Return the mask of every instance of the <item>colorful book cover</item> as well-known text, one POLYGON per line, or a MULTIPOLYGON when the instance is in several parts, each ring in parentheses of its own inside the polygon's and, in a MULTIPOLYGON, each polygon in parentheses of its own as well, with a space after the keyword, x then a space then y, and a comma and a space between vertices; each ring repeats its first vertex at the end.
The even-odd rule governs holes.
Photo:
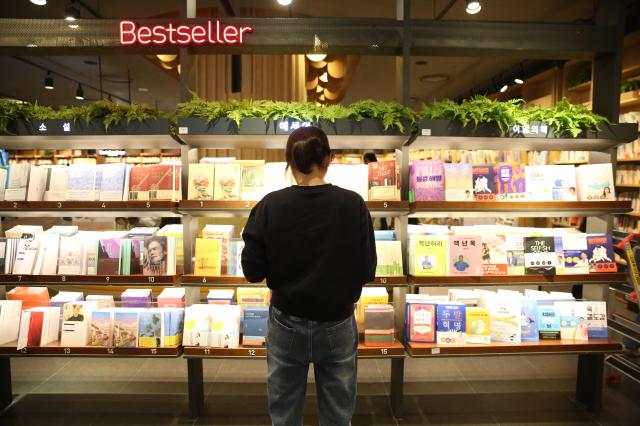
POLYGON ((240 200, 241 178, 241 167, 239 164, 231 163, 222 163, 220 164, 215 164, 215 175, 214 196, 214 200, 240 200))
POLYGON ((561 235, 552 237, 554 238, 554 243, 556 263, 556 274, 561 275, 566 274, 565 261, 564 254, 563 239, 561 235))
POLYGON ((394 160, 386 161, 372 162, 368 164, 368 179, 369 201, 400 200, 401 191, 399 176, 399 170, 397 162, 394 160))
POLYGON ((449 275, 454 276, 478 276, 482 275, 482 255, 481 238, 478 236, 465 236, 451 235, 449 238, 449 275))
POLYGON ((165 309, 163 312, 163 326, 162 347, 174 347, 182 344, 183 332, 184 327, 185 309, 165 309))
POLYGON ((244 307, 244 319, 242 343, 245 346, 255 346, 259 347, 265 345, 265 341, 267 330, 268 319, 269 311, 269 307, 244 307))
POLYGON ((149 192, 151 185, 151 176, 148 167, 139 166, 135 166, 130 169, 129 176, 129 192, 128 199, 134 201, 149 200, 149 192))
POLYGON ((113 347, 113 315, 111 311, 93 311, 92 314, 90 340, 90 345, 94 346, 113 347))
POLYGON ((507 262, 505 236, 503 235, 492 235, 489 234, 481 236, 482 260, 482 275, 507 275, 507 262))
POLYGON ((410 195, 410 201, 445 201, 444 163, 440 160, 419 160, 413 162, 410 167, 409 173, 410 195))
POLYGON ((448 271, 447 258, 448 237, 437 236, 415 235, 410 238, 410 247, 413 253, 412 260, 412 274, 416 276, 446 276, 448 271))
POLYGON ((522 316, 521 321, 521 341, 538 341, 539 339, 538 321, 537 314, 537 300, 529 299, 521 299, 521 312, 522 316))
POLYGON ((566 340, 588 340, 587 306, 585 302, 555 302, 555 305, 558 310, 560 320, 561 332, 561 339, 566 340))
POLYGON ((607 312, 606 301, 586 301, 586 309, 588 333, 588 339, 604 339, 608 338, 607 312))
POLYGON ((556 255, 554 237, 524 237, 525 274, 530 275, 556 275, 556 255))
POLYGON ((524 242, 524 235, 518 234, 505 234, 505 244, 507 263, 507 275, 525 275, 524 242))
POLYGON ((195 245, 195 253, 194 274, 198 276, 221 276, 221 248, 222 240, 217 238, 197 238, 195 245))
POLYGON ((97 275, 120 275, 121 251, 121 244, 122 240, 118 239, 100 239, 98 243, 97 268, 97 275))
POLYGON ((522 327, 521 323, 522 319, 521 304, 521 299, 516 297, 502 296, 490 297, 487 307, 490 311, 491 341, 517 343, 521 343, 522 327))
POLYGON ((263 197, 265 188, 264 181, 265 167, 263 161, 259 161, 254 164, 241 164, 241 199, 248 201, 258 201, 263 197))
POLYGON ((114 314, 114 343, 115 347, 130 348, 137 348, 138 338, 138 311, 122 311, 116 310, 114 314))
POLYGON ((540 340, 559 340, 561 328, 560 317, 557 306, 549 305, 540 305, 537 307, 538 327, 540 340))
POLYGON ((525 164, 519 164, 501 163, 496 166, 496 171, 495 175, 497 199, 500 201, 523 201, 526 195, 525 172, 525 164))
POLYGON ((445 179, 445 201, 473 201, 473 186, 472 165, 468 163, 444 163, 445 179))
POLYGON ((28 333, 27 346, 40 346, 42 341, 42 335, 44 319, 44 311, 30 311, 30 319, 28 329, 28 333))
POLYGON ((70 237, 61 237, 60 242, 58 265, 58 275, 82 275, 83 253, 83 244, 82 239, 76 236, 70 237))
POLYGON ((565 265, 565 274, 588 274, 590 269, 589 258, 589 252, 587 242, 587 238, 586 234, 576 233, 562 235, 562 239, 563 253, 565 265))
POLYGON ((162 311, 158 310, 141 310, 139 314, 138 339, 138 346, 141 347, 156 348, 162 346, 162 333, 161 329, 162 321, 162 311))
MULTIPOLYGON (((389 301, 389 295, 385 287, 364 287, 359 300, 356 305, 356 316, 358 328, 361 332, 364 331, 364 312, 366 307, 370 305, 378 305, 387 304, 389 301)), ((236 290, 239 296, 241 289, 236 290)))
POLYGON ((552 196, 553 200, 562 201, 577 201, 578 197, 576 181, 576 171, 574 165, 557 165, 553 167, 553 178, 551 179, 552 185, 552 196))
POLYGON ((587 235, 587 249, 589 256, 589 260, 590 272, 602 273, 611 272, 617 272, 617 266, 614 255, 612 241, 610 235, 587 235))
POLYGON ((613 175, 612 163, 602 163, 600 164, 592 164, 582 165, 577 168, 578 196, 581 201, 614 201, 616 198, 614 188, 615 183, 613 175))
POLYGON ((526 198, 529 201, 553 201, 553 184, 553 166, 542 165, 540 166, 525 166, 525 172, 526 198))
POLYGON ((102 201, 119 201, 123 200, 123 194, 125 186, 125 178, 128 164, 123 163, 115 163, 111 164, 104 164, 97 166, 101 171, 100 189, 99 200, 102 201))
POLYGON ((394 311, 393 306, 386 304, 380 305, 369 305, 365 308, 364 315, 364 342, 365 346, 370 346, 379 347, 390 346, 394 341, 394 311))
POLYGON ((406 314, 407 318, 407 332, 408 340, 412 342, 427 343, 435 342, 436 328, 436 308, 435 304, 429 303, 415 303, 407 303, 407 310, 406 314))
POLYGON ((188 199, 191 200, 213 200, 215 172, 215 164, 189 164, 189 176, 188 199))
POLYGON ((177 171, 176 166, 172 165, 159 164, 148 167, 150 175, 149 200, 176 200, 175 176, 174 175, 177 171))
POLYGON ((487 344, 491 343, 490 320, 490 312, 488 309, 475 307, 466 307, 466 343, 487 344))
POLYGON ((492 201, 496 199, 495 177, 494 172, 494 167, 490 165, 474 165, 472 168, 473 190, 475 200, 480 201, 492 201))
POLYGON ((437 344, 450 344, 457 345, 466 343, 466 306, 461 303, 448 303, 444 304, 438 303, 437 305, 436 324, 437 344))
POLYGON ((141 248, 141 265, 143 275, 156 276, 167 275, 168 271, 167 267, 168 263, 168 239, 172 237, 160 236, 153 236, 144 238, 141 248))

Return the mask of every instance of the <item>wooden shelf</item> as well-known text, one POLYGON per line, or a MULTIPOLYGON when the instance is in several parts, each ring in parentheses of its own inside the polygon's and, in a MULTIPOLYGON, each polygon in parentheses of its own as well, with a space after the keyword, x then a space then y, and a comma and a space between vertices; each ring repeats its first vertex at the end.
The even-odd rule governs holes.
POLYGON ((617 184, 615 185, 616 189, 621 189, 636 190, 640 189, 640 185, 634 184, 617 184))
POLYGON ((636 218, 640 218, 640 212, 629 212, 631 213, 626 213, 626 215, 632 217, 636 218))
POLYGON ((41 217, 44 211, 50 216, 121 216, 132 217, 155 216, 176 216, 178 203, 173 201, 156 200, 152 201, 0 201, 0 216, 41 217))
POLYGON ((73 285, 80 284, 105 286, 103 285, 134 286, 146 286, 162 284, 173 285, 177 283, 177 276, 155 276, 133 275, 113 275, 109 276, 105 275, 18 275, 0 274, 0 284, 4 284, 35 285, 39 286, 48 285, 73 285))
POLYGON ((528 217, 557 217, 580 216, 599 216, 607 214, 619 214, 631 211, 631 201, 579 201, 575 202, 557 201, 533 201, 511 202, 488 201, 466 202, 426 201, 418 201, 410 204, 410 215, 414 217, 484 217, 491 213, 497 216, 528 217))
POLYGON ((623 348, 621 343, 607 339, 593 339, 588 341, 558 340, 543 340, 536 342, 511 343, 493 342, 487 345, 477 344, 455 345, 440 345, 433 343, 407 343, 407 350, 411 357, 455 356, 476 355, 498 355, 521 354, 550 354, 573 353, 606 353, 621 352, 623 348))
POLYGON ((572 92, 576 92, 588 90, 591 88, 591 80, 590 80, 583 83, 570 87, 567 88, 567 91, 572 92))
POLYGON ((598 273, 574 275, 506 275, 484 276, 444 276, 440 277, 432 276, 409 276, 409 280, 413 285, 420 286, 461 286, 524 285, 556 285, 579 284, 600 284, 619 283, 628 281, 625 273, 616 272, 614 273, 598 273))
POLYGON ((406 276, 390 276, 388 277, 376 277, 373 282, 368 283, 367 285, 378 286, 399 287, 408 286, 408 280, 406 276))
POLYGON ((623 163, 628 162, 632 163, 636 162, 640 162, 640 157, 637 157, 633 158, 618 158, 616 161, 619 163, 623 163))
POLYGON ((58 343, 53 343, 43 347, 27 347, 17 351, 17 342, 10 345, 6 345, 0 346, 0 356, 53 356, 76 357, 153 357, 174 358, 182 355, 182 347, 146 348, 120 348, 91 346, 77 347, 68 347, 62 346, 58 343))
MULTIPOLYGON (((184 275, 180 277, 180 283, 185 286, 218 287, 262 287, 266 285, 266 282, 254 283, 248 282, 244 277, 236 276, 208 276, 184 275)), ((394 276, 392 277, 376 277, 375 280, 367 285, 372 286, 403 287, 407 286, 408 281, 406 276, 394 276)))
MULTIPOLYGON (((184 347, 184 356, 188 358, 266 358, 266 347, 245 347, 241 345, 239 348, 217 348, 188 346, 184 347)), ((392 345, 381 347, 366 346, 361 342, 358 347, 358 358, 389 358, 404 357, 405 353, 405 348, 401 343, 396 341, 392 345)))
POLYGON ((620 107, 629 107, 633 106, 640 105, 640 91, 636 90, 632 91, 629 91, 621 94, 620 99, 620 107))

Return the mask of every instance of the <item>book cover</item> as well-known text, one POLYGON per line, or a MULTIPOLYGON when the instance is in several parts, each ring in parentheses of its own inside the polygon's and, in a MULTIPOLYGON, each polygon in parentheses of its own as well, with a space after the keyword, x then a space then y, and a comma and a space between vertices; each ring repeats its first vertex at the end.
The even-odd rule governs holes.
POLYGON ((441 236, 413 235, 410 238, 410 274, 417 276, 446 276, 448 271, 447 258, 448 238, 441 236))
POLYGON ((241 199, 248 201, 257 201, 261 200, 264 194, 265 186, 264 180, 265 168, 264 161, 257 161, 252 164, 249 162, 241 163, 241 199))
POLYGON ((561 339, 566 340, 588 340, 587 307, 585 302, 555 302, 555 305, 558 310, 560 321, 560 328, 561 339))
POLYGON ((472 165, 468 163, 444 163, 445 181, 445 201, 473 201, 473 184, 472 165))
POLYGON ((235 291, 234 289, 212 289, 208 291, 207 300, 208 304, 224 304, 228 305, 232 302, 234 297, 235 291))
POLYGON ((162 347, 162 333, 161 329, 162 321, 162 310, 150 310, 148 309, 139 311, 138 336, 138 347, 153 348, 162 347))
POLYGON ((505 234, 505 244, 507 264, 507 275, 525 275, 524 239, 524 235, 518 234, 505 234))
POLYGON ((525 166, 525 181, 527 200, 530 201, 553 201, 553 166, 542 165, 540 166, 525 166))
POLYGON ((44 317, 45 313, 43 311, 31 310, 30 315, 28 330, 27 346, 36 347, 41 346, 42 340, 42 335, 44 323, 45 318, 44 317))
POLYGON ((372 162, 368 163, 368 178, 369 200, 373 201, 400 200, 401 190, 400 182, 398 178, 399 174, 398 165, 395 160, 386 161, 372 162))
POLYGON ((555 165, 553 168, 553 172, 551 181, 552 183, 552 199, 558 201, 577 201, 578 197, 576 181, 576 171, 574 165, 555 165))
POLYGON ((486 234, 481 236, 482 260, 482 275, 507 275, 507 262, 505 236, 503 235, 496 235, 486 234))
POLYGON ((67 200, 74 201, 92 201, 96 199, 95 188, 96 182, 97 166, 89 164, 72 164, 68 166, 67 175, 67 200))
POLYGON ((30 170, 29 181, 26 201, 39 201, 43 200, 44 192, 45 192, 48 172, 47 168, 42 166, 38 166, 32 165, 30 170))
POLYGON ((260 347, 265 345, 265 341, 267 330, 268 319, 269 311, 269 307, 245 307, 243 311, 244 319, 242 344, 245 346, 252 346, 260 347))
POLYGON ((127 167, 127 163, 114 163, 110 164, 102 164, 97 167, 101 170, 99 201, 122 201, 123 197, 127 167))
POLYGON ((291 185, 292 184, 291 180, 292 178, 290 174, 286 172, 286 162, 274 162, 270 163, 265 163, 264 180, 265 194, 282 189, 291 185))
POLYGON ((614 187, 615 183, 613 175, 612 163, 602 163, 600 164, 593 164, 581 165, 577 169, 578 196, 580 201, 612 201, 616 199, 614 187))
POLYGON ((522 328, 521 321, 522 321, 521 302, 520 298, 501 295, 490 297, 486 306, 490 311, 490 319, 491 341, 500 342, 521 343, 522 328))
POLYGON ((11 164, 8 169, 8 174, 6 179, 5 200, 8 201, 25 201, 27 196, 27 191, 29 179, 29 174, 31 166, 29 163, 18 163, 14 164, 11 164))
POLYGON ((175 186, 176 180, 174 175, 177 171, 176 165, 158 164, 148 167, 150 175, 149 200, 175 200, 176 196, 175 192, 177 189, 175 186))
POLYGON ((191 200, 213 200, 215 172, 214 164, 189 164, 189 176, 188 199, 191 200))
POLYGON ((97 275, 120 275, 121 251, 121 239, 101 239, 98 241, 97 264, 97 275))
POLYGON ((47 171, 47 179, 46 186, 43 198, 44 201, 66 201, 67 197, 67 166, 50 166, 47 171))
POLYGON ((138 311, 124 310, 116 310, 114 314, 114 341, 115 347, 130 348, 137 348, 138 338, 138 311))
POLYGON ((490 312, 487 308, 471 307, 466 307, 466 343, 484 344, 488 344, 491 342, 490 321, 490 312))
POLYGON ((361 164, 330 164, 327 173, 325 177, 325 181, 339 187, 353 191, 357 193, 366 201, 368 200, 368 176, 369 170, 367 165, 361 164))
POLYGON ((537 307, 538 327, 540 340, 559 340, 561 328, 560 317, 557 307, 552 305, 540 305, 537 307))
POLYGON ((466 308, 464 304, 458 303, 446 303, 444 304, 438 303, 436 317, 436 335, 438 344, 448 344, 459 345, 466 343, 466 308))
POLYGON ((563 234, 562 236, 563 253, 565 265, 564 269, 566 274, 588 274, 590 269, 589 256, 589 252, 587 242, 587 235, 580 233, 563 234))
POLYGON ((406 317, 407 335, 408 340, 412 342, 427 343, 435 342, 436 312, 436 306, 432 303, 420 303, 408 302, 407 305, 406 317))
POLYGON ((206 309, 204 305, 197 304, 187 307, 185 310, 183 336, 183 346, 207 346, 208 344, 211 324, 211 310, 206 309))
POLYGON ((77 301, 64 304, 62 314, 62 327, 60 344, 64 346, 86 346, 90 341, 92 313, 97 308, 97 304, 94 302, 77 301))
POLYGON ((143 275, 155 276, 166 275, 168 271, 167 267, 168 261, 168 239, 173 237, 157 236, 145 237, 141 246, 141 252, 140 256, 141 260, 141 266, 143 275))
POLYGON ((440 160, 417 160, 412 163, 409 170, 409 178, 410 189, 409 201, 445 201, 445 188, 444 163, 440 160))
POLYGON ((228 348, 238 348, 240 341, 240 322, 241 310, 239 305, 220 305, 211 311, 211 331, 209 341, 209 345, 213 347, 228 348))
POLYGON ((474 165, 472 168, 473 190, 474 198, 477 201, 494 201, 496 198, 495 180, 494 167, 490 165, 474 165))
POLYGON ((113 347, 113 312, 109 311, 93 311, 92 314, 91 321, 90 346, 113 347))
POLYGON ((370 305, 365 308, 364 315, 364 342, 365 346, 370 346, 379 347, 390 346, 394 341, 394 311, 393 306, 386 304, 381 305, 370 305))
POLYGON ((589 256, 589 267, 590 272, 600 273, 613 272, 617 272, 617 266, 614 255, 612 241, 610 235, 587 235, 587 249, 589 256))
POLYGON ((478 236, 467 236, 451 235, 449 238, 449 275, 454 276, 478 276, 482 275, 482 253, 481 238, 478 236))
POLYGON ((524 237, 525 274, 530 275, 556 275, 556 256, 554 237, 524 237))
POLYGON ((162 347, 173 347, 181 345, 183 340, 183 332, 184 326, 185 310, 180 308, 163 309, 162 347))
POLYGON ((22 302, 18 300, 0 300, 0 345, 14 342, 18 340, 20 327, 20 319, 22 310, 22 302))
POLYGON ((539 335, 537 313, 537 300, 529 299, 521 299, 521 311, 522 315, 521 322, 521 337, 522 341, 539 341, 539 335))
POLYGON ((563 240, 561 235, 556 235, 552 238, 554 238, 554 242, 556 265, 555 263, 556 270, 556 274, 561 275, 566 274, 565 261, 564 255, 563 240))
POLYGON ((222 240, 217 238, 196 238, 195 251, 194 274, 198 276, 221 276, 221 250, 222 240))
POLYGON ((39 240, 34 237, 32 238, 21 238, 18 242, 17 250, 15 260, 13 266, 13 274, 20 275, 28 275, 33 274, 33 272, 39 249, 39 240))
MULTIPOLYGON (((385 287, 364 287, 359 300, 356 305, 356 316, 358 328, 361 332, 364 330, 364 312, 366 307, 370 305, 378 305, 387 304, 389 301, 389 296, 385 287)), ((241 288, 237 290, 238 297, 240 294, 241 288)))
POLYGON ((607 312, 606 301, 586 301, 586 310, 588 333, 588 339, 604 339, 608 338, 607 312))
POLYGON ((497 198, 500 201, 521 201, 525 199, 526 194, 525 171, 525 164, 500 163, 496 165, 495 177, 497 198))
POLYGON ((129 189, 128 200, 137 201, 144 201, 149 200, 149 192, 151 185, 151 177, 147 167, 139 166, 133 166, 129 172, 129 189))
POLYGON ((239 164, 231 163, 223 163, 221 164, 215 164, 215 175, 214 196, 214 200, 240 200, 241 178, 241 167, 239 164))

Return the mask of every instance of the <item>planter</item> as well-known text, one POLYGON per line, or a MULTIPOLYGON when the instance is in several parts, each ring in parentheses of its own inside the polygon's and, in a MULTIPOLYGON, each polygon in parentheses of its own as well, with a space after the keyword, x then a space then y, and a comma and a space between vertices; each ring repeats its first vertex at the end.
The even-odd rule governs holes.
POLYGON ((317 123, 312 122, 308 121, 302 121, 294 119, 279 119, 275 120, 270 120, 268 124, 268 134, 287 135, 291 133, 295 130, 301 127, 306 127, 317 126, 317 123))
POLYGON ((70 120, 34 120, 30 121, 20 120, 10 124, 8 129, 11 134, 21 136, 69 136, 92 135, 165 135, 169 133, 169 122, 165 119, 138 121, 133 121, 128 124, 124 121, 111 125, 106 130, 102 118, 97 118, 87 123, 84 119, 70 120))
POLYGON ((359 121, 351 120, 351 134, 356 135, 405 135, 409 134, 411 130, 409 121, 403 121, 404 127, 404 132, 401 132, 397 127, 391 127, 385 131, 382 121, 383 120, 377 119, 366 118, 359 121))
POLYGON ((348 119, 336 119, 334 123, 328 120, 320 120, 318 123, 319 128, 324 131, 328 135, 348 135, 352 134, 352 120, 348 119))
POLYGON ((203 118, 198 118, 191 117, 187 118, 178 118, 178 135, 199 134, 231 135, 238 134, 238 129, 236 123, 232 120, 225 118, 217 118, 210 122, 203 118))
POLYGON ((263 135, 269 133, 269 128, 268 124, 261 118, 245 118, 241 120, 241 123, 238 129, 238 134, 245 135, 263 135))
POLYGON ((150 119, 142 121, 133 120, 127 124, 126 120, 109 126, 106 130, 106 134, 115 135, 167 135, 169 132, 169 121, 166 119, 150 119))

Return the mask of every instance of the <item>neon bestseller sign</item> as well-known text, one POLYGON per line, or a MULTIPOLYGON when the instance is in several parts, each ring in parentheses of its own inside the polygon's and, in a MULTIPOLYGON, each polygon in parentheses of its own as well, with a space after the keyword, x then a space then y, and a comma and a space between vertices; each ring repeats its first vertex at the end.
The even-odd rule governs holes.
POLYGON ((174 24, 149 26, 139 25, 131 21, 120 21, 120 43, 123 45, 132 45, 136 44, 147 45, 152 44, 159 45, 174 44, 178 45, 203 44, 244 44, 245 33, 249 33, 253 31, 252 27, 248 26, 236 26, 232 25, 224 26, 217 20, 215 21, 208 21, 206 25, 195 25, 191 26, 185 25, 174 26, 174 24))

